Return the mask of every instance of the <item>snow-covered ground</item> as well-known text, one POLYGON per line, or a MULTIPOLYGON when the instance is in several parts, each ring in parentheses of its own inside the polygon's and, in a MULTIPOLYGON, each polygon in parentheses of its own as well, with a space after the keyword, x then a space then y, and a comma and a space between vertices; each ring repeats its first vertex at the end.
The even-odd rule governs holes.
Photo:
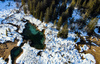
POLYGON ((94 31, 96 34, 100 35, 100 33, 98 31, 100 30, 97 28, 95 28, 94 31))
MULTIPOLYGON (((0 1, 0 5, 3 7, 0 7, 0 42, 2 42, 2 43, 8 40, 13 41, 14 41, 15 38, 19 39, 19 41, 17 45, 19 46, 22 42, 23 40, 21 35, 19 34, 23 32, 23 30, 25 27, 26 22, 21 21, 22 18, 24 18, 28 20, 32 23, 36 25, 39 30, 42 31, 44 29, 45 29, 45 33, 44 33, 46 37, 45 44, 46 44, 46 48, 43 50, 38 50, 32 47, 27 43, 22 47, 23 51, 23 52, 20 57, 16 60, 16 63, 33 64, 62 64, 66 63, 75 64, 95 64, 96 62, 93 56, 90 54, 79 53, 77 49, 75 49, 76 42, 74 42, 74 39, 77 38, 76 34, 74 32, 70 32, 69 30, 68 36, 69 37, 65 39, 59 38, 57 38, 57 37, 58 30, 55 29, 56 25, 54 28, 52 23, 50 23, 46 24, 45 22, 41 22, 41 21, 36 19, 30 15, 28 16, 26 16, 23 12, 23 11, 19 13, 16 14, 16 9, 17 9, 15 5, 15 2, 10 1, 12 2, 10 3, 14 3, 10 5, 10 7, 6 6, 9 4, 9 1, 3 2, 0 1), (17 33, 16 29, 17 31, 17 27, 9 24, 7 23, 9 23, 16 25, 21 27, 19 29, 17 33), (7 17, 10 16, 12 15, 14 15, 8 19, 7 19, 2 22, 1 21, 7 17), (40 56, 36 54, 41 51, 42 51, 40 56), (85 59, 80 58, 83 56, 85 59)), ((81 51, 86 50, 89 48, 86 45, 81 48, 83 50, 81 51)), ((5 63, 5 62, 1 57, 0 59, 0 63, 5 63)), ((73 15, 77 15, 75 14, 74 13, 76 13, 74 10, 73 14, 73 15)), ((9 64, 10 64, 11 60, 10 61, 9 59, 9 64)), ((10 55, 9 58, 10 59, 10 55)), ((83 34, 84 36, 84 33, 83 34)))
POLYGON ((4 61, 2 57, 0 59, 0 64, 5 64, 8 63, 4 61))
POLYGON ((78 19, 82 18, 80 15, 80 11, 75 7, 73 11, 72 18, 74 18, 74 22, 75 21, 78 19))
POLYGON ((22 36, 18 33, 22 33, 24 28, 25 28, 25 25, 26 23, 20 20, 24 17, 21 16, 23 16, 23 12, 22 12, 18 14, 18 12, 16 15, 16 10, 18 10, 18 8, 16 8, 16 2, 11 1, 7 1, 3 2, 0 1, 0 6, 1 4, 0 11, 0 42, 3 43, 7 41, 12 41, 13 43, 15 38, 17 38, 19 41, 17 45, 20 46, 20 45, 23 41, 22 36), (19 26, 20 27, 18 31, 19 32, 15 31, 19 28, 15 26, 19 26), (10 2, 10 6, 9 4, 10 2), (11 24, 8 24, 9 23, 11 24))
MULTIPOLYGON (((59 64, 60 62, 60 64, 67 63, 72 62, 70 63, 81 64, 86 64, 87 62, 91 64, 91 63, 95 64, 95 59, 92 59, 93 61, 94 62, 90 61, 92 60, 86 57, 85 61, 82 59, 81 58, 82 54, 77 51, 79 50, 75 49, 75 43, 73 39, 75 39, 76 34, 74 33, 69 32, 68 34, 68 38, 67 39, 57 38, 57 34, 58 32, 54 27, 53 29, 53 24, 51 23, 46 24, 44 23, 40 23, 40 21, 39 21, 34 18, 27 16, 27 18, 25 17, 23 18, 30 20, 30 22, 35 23, 33 22, 37 22, 36 26, 37 25, 39 28, 40 26, 42 27, 37 29, 41 30, 45 28, 42 26, 48 27, 44 29, 46 30, 45 31, 46 41, 45 39, 46 49, 44 50, 38 50, 34 48, 32 48, 28 45, 30 44, 23 44, 25 45, 21 48, 25 51, 24 52, 17 60, 16 63, 22 63, 29 64, 33 63, 36 64, 34 63, 43 64, 57 64, 55 63, 59 64), (41 52, 41 56, 37 56, 37 54, 39 51, 43 51, 41 52), (34 21, 35 20, 37 21, 34 21), (41 24, 38 24, 39 23, 41 24), (32 61, 29 61, 30 60, 32 61)), ((86 45, 82 47, 82 50, 87 50, 88 48, 86 45)), ((91 57, 93 57, 92 54, 91 57)))

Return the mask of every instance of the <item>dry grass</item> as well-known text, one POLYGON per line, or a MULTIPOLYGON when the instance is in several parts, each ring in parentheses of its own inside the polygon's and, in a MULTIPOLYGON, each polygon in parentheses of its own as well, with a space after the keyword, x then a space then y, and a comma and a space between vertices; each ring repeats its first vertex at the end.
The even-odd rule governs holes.
POLYGON ((100 39, 98 38, 90 38, 91 41, 100 46, 100 39))
POLYGON ((96 61, 96 64, 100 64, 100 47, 95 46, 91 46, 91 49, 89 49, 86 51, 84 52, 87 53, 91 53, 94 57, 96 61))
POLYGON ((9 54, 10 56, 10 51, 15 47, 17 46, 17 42, 19 41, 15 40, 15 42, 7 42, 3 44, 0 44, 0 57, 3 57, 4 60, 8 59, 9 54))
POLYGON ((92 48, 87 51, 86 52, 86 53, 90 53, 94 56, 96 60, 96 64, 100 64, 100 40, 99 38, 90 38, 90 40, 99 46, 99 47, 95 46, 91 46, 91 47, 92 48), (94 52, 94 50, 95 50, 95 51, 94 52))
MULTIPOLYGON (((100 64, 100 40, 99 38, 88 38, 88 41, 89 39, 92 43, 93 42, 99 46, 99 47, 95 46, 96 45, 91 45, 91 49, 89 49, 87 51, 81 52, 86 54, 87 53, 88 53, 92 54, 94 57, 96 61, 96 64, 100 64)), ((76 47, 77 50, 80 51, 80 45, 81 47, 85 44, 78 44, 76 47)), ((90 45, 88 44, 86 45, 90 48, 90 45)))

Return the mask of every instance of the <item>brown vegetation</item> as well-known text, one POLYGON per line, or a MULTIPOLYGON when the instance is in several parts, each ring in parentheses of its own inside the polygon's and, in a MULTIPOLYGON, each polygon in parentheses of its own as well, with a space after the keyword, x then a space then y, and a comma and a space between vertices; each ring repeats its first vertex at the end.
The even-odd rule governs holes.
POLYGON ((4 60, 7 60, 9 55, 10 55, 10 51, 15 47, 17 46, 17 42, 19 41, 16 40, 13 42, 8 41, 10 42, 6 42, 3 44, 0 43, 0 57, 3 57, 4 60))
POLYGON ((81 52, 87 54, 85 53, 89 53, 92 54, 94 57, 96 61, 96 64, 100 64, 100 60, 99 62, 100 58, 100 39, 98 38, 86 38, 89 40, 92 42, 93 42, 99 46, 96 46, 92 44, 91 43, 91 47, 90 45, 85 43, 83 44, 78 44, 76 47, 77 50, 80 51, 80 45, 81 47, 85 44, 91 49, 89 49, 86 51, 81 52))

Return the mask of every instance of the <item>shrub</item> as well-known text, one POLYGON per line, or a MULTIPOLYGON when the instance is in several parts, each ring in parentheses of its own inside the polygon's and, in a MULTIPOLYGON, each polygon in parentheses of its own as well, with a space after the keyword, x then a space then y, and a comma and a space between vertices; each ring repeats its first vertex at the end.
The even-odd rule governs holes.
POLYGON ((63 27, 63 29, 62 30, 58 32, 57 37, 67 38, 68 32, 68 27, 67 22, 63 27))

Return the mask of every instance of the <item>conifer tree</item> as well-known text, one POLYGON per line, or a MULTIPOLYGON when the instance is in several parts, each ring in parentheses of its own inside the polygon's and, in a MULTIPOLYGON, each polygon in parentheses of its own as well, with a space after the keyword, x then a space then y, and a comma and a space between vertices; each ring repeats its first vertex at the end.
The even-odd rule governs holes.
POLYGON ((28 9, 30 12, 30 0, 28 0, 28 9))
POLYGON ((33 13, 32 6, 32 1, 30 0, 28 0, 28 8, 31 14, 33 13))
POLYGON ((57 20, 54 21, 54 25, 55 27, 56 23, 57 20))
POLYGON ((33 11, 33 16, 35 16, 35 5, 33 5, 33 8, 32 13, 33 11))
POLYGON ((45 7, 46 9, 47 4, 47 0, 43 0, 44 9, 45 7))
POLYGON ((45 22, 47 22, 48 23, 50 19, 50 13, 49 6, 46 10, 45 17, 45 22))
POLYGON ((65 12, 67 16, 67 17, 71 17, 74 9, 74 6, 72 4, 65 12))
POLYGON ((52 20, 55 21, 53 20, 57 19, 57 12, 55 7, 53 14, 52 20))
POLYGON ((52 4, 52 8, 54 11, 55 5, 56 7, 55 1, 56 0, 53 0, 51 6, 52 4))
POLYGON ((64 4, 65 3, 67 3, 67 0, 65 0, 64 4))
POLYGON ((72 0, 71 5, 71 6, 75 6, 75 5, 77 1, 76 0, 72 0))
POLYGON ((36 7, 36 16, 35 17, 39 19, 40 17, 40 3, 39 1, 36 7))
POLYGON ((57 37, 67 38, 68 34, 68 27, 67 22, 63 27, 63 29, 62 30, 58 32, 57 37))
POLYGON ((61 6, 59 8, 59 15, 60 15, 64 12, 66 11, 66 3, 63 2, 61 6))
POLYGON ((62 24, 62 19, 63 21, 62 17, 63 16, 61 16, 58 21, 57 26, 57 30, 59 30, 62 24))
POLYGON ((84 18, 83 16, 84 19, 89 17, 90 16, 94 17, 95 16, 99 14, 95 14, 98 12, 96 10, 100 4, 100 2, 98 3, 99 0, 89 0, 89 2, 88 2, 86 7, 87 9, 86 10, 84 18))
POLYGON ((87 26, 87 32, 91 34, 92 33, 93 33, 96 23, 97 25, 98 18, 95 18, 91 20, 87 26))
POLYGON ((44 4, 42 0, 40 3, 40 12, 41 10, 44 14, 44 8, 43 4, 44 4))
POLYGON ((83 3, 84 3, 84 0, 77 0, 77 3, 76 4, 78 8, 81 8, 83 3))
POLYGON ((52 16, 53 10, 53 6, 51 4, 50 9, 49 13, 51 15, 49 16, 50 18, 50 22, 52 20, 52 16))
POLYGON ((22 5, 26 5, 25 4, 24 0, 20 0, 22 1, 22 5))
POLYGON ((24 10, 25 15, 27 13, 27 9, 25 6, 23 8, 24 10))
POLYGON ((82 7, 85 7, 86 5, 86 1, 88 0, 85 0, 82 5, 82 7))
POLYGON ((69 17, 71 17, 74 9, 71 5, 66 11, 62 13, 62 16, 61 14, 63 21, 62 19, 63 24, 68 18, 69 17))
POLYGON ((79 8, 80 5, 82 0, 78 0, 76 4, 79 8))
POLYGON ((63 23, 67 20, 67 19, 69 16, 69 12, 63 12, 62 15, 61 14, 63 21, 62 19, 63 23))
POLYGON ((43 12, 41 12, 40 17, 40 21, 43 21, 43 12))

